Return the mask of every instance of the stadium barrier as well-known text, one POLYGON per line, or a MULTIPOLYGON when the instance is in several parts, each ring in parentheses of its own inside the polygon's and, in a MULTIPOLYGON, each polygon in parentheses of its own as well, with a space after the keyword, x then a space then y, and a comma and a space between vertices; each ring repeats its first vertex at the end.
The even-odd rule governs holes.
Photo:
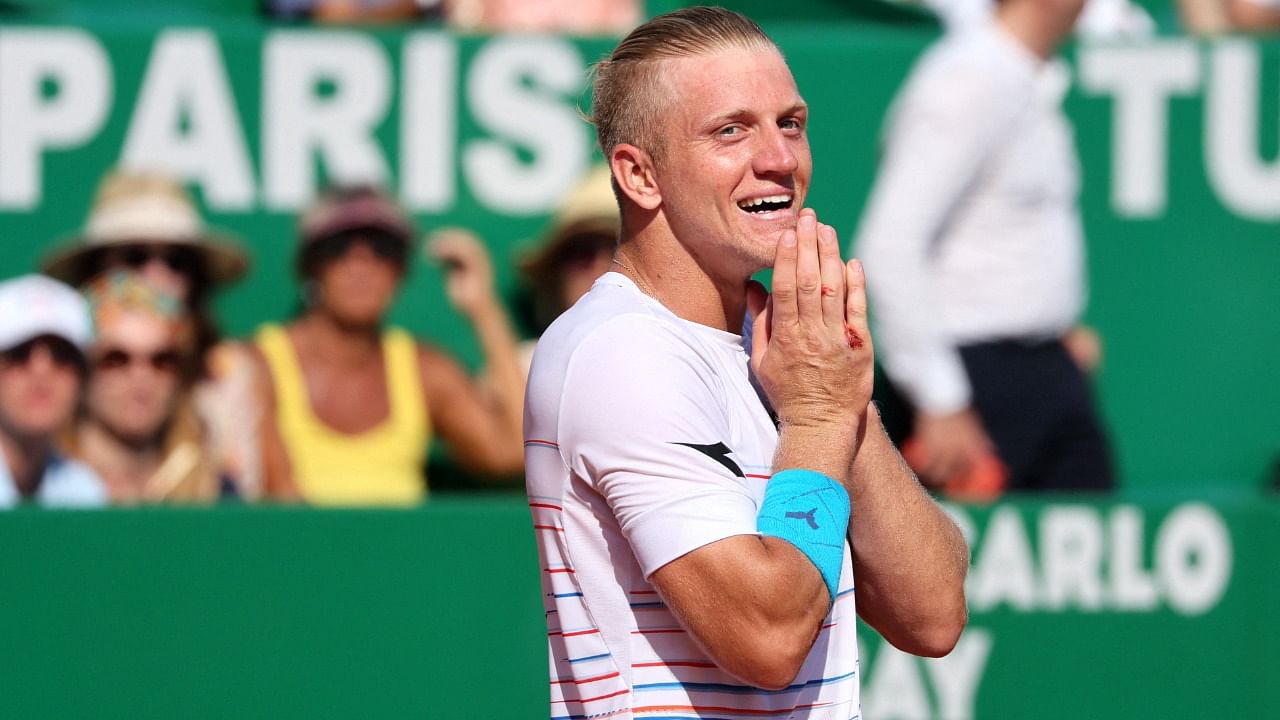
MULTIPOLYGON (((547 646, 530 515, 522 497, 443 498, 413 511, 324 511, 260 508, 78 512, 19 511, 0 517, 0 717, 11 718, 464 718, 527 720, 547 717, 547 646)), ((875 720, 962 720, 966 718, 1117 719, 1166 717, 1279 718, 1280 628, 1267 619, 1280 603, 1280 503, 1241 499, 1208 503, 1193 500, 1005 502, 992 506, 951 508, 970 538, 974 561, 968 584, 971 621, 956 650, 946 659, 922 660, 898 652, 861 627, 863 714, 875 720)))

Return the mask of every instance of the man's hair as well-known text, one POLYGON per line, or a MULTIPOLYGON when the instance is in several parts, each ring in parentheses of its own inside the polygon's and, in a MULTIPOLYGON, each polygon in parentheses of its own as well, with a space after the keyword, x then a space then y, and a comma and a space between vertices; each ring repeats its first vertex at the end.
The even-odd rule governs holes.
POLYGON ((659 134, 656 129, 662 109, 662 88, 657 66, 661 60, 701 55, 728 47, 755 48, 776 46, 756 23, 742 14, 719 7, 689 7, 658 16, 638 27, 623 39, 609 57, 595 63, 591 120, 596 128, 598 142, 606 158, 617 144, 633 144, 655 155, 662 152, 659 134))

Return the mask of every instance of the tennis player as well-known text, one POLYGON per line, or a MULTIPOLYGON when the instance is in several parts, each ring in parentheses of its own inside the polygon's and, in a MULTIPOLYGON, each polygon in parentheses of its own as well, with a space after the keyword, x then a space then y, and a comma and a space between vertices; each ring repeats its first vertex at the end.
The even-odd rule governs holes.
POLYGON ((941 656, 952 648, 966 620, 962 585, 968 558, 961 534, 921 488, 885 435, 871 399, 873 357, 861 267, 841 260, 835 231, 803 206, 812 167, 806 132, 809 112, 778 49, 752 20, 719 8, 689 8, 658 17, 634 30, 596 70, 593 117, 621 208, 620 246, 612 270, 542 336, 533 359, 525 416, 527 484, 540 553, 549 634, 551 718, 759 717, 849 720, 859 715, 855 611, 897 647, 920 655, 941 656), (772 265, 773 296, 748 278, 772 265))

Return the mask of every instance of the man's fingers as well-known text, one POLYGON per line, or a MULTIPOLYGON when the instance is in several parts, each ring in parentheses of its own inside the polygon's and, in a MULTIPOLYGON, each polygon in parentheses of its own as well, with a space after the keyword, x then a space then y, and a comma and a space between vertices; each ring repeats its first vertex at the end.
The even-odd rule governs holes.
POLYGON ((859 347, 869 339, 869 328, 867 320, 867 305, 865 281, 865 275, 861 262, 856 259, 851 259, 845 267, 846 286, 845 315, 847 338, 851 346, 859 347))
POLYGON ((769 324, 768 311, 769 296, 761 284, 755 281, 749 281, 747 289, 747 304, 751 319, 752 337, 750 362, 753 368, 759 368, 768 345, 769 324))
POLYGON ((770 297, 772 305, 772 318, 777 327, 790 327, 796 324, 798 316, 796 301, 796 268, 798 249, 797 233, 793 228, 782 232, 776 253, 772 283, 772 293, 770 297))
POLYGON ((815 212, 807 208, 801 211, 797 223, 798 256, 796 270, 797 310, 800 323, 822 323, 821 287, 822 283, 818 245, 818 225, 815 212))
POLYGON ((821 279, 820 300, 823 323, 830 328, 843 329, 845 321, 846 269, 841 259, 837 235, 834 228, 825 224, 818 224, 818 255, 821 279))

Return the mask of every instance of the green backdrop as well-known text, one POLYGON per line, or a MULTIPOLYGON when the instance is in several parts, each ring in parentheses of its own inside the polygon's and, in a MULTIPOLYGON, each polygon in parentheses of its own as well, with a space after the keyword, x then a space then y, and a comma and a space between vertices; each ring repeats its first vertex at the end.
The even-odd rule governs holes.
MULTIPOLYGON (((0 718, 447 718, 527 720, 547 717, 546 639, 529 511, 519 498, 439 498, 420 510, 335 512, 261 508, 197 511, 11 512, 0 521, 0 718)), ((969 581, 970 623, 956 650, 946 660, 922 660, 901 654, 861 628, 863 714, 872 720, 1220 718, 1269 718, 1279 714, 1280 632, 1270 618, 1280 600, 1274 557, 1280 552, 1280 506, 1237 498, 1208 505, 1180 500, 1101 503, 1072 501, 954 509, 971 538, 974 562, 969 581)))
MULTIPOLYGON (((373 86, 384 87, 387 103, 371 124, 369 145, 383 159, 389 180, 404 182, 402 153, 410 137, 423 143, 420 166, 447 190, 413 206, 424 228, 456 223, 477 229, 492 247, 506 291, 514 287, 512 264, 537 238, 568 171, 585 166, 592 151, 589 128, 571 118, 585 104, 586 65, 609 49, 611 41, 537 37, 454 37, 438 31, 310 31, 235 17, 210 25, 165 28, 146 13, 112 19, 93 13, 87 27, 29 24, 0 27, 0 44, 67 42, 95 50, 109 80, 102 123, 72 140, 39 143, 11 138, 46 132, 46 124, 22 114, 82 92, 51 69, 41 73, 0 58, 0 136, 11 135, 0 172, 14 174, 15 157, 37 158, 42 179, 26 182, 35 204, 0 201, 0 275, 30 270, 50 244, 82 223, 98 173, 121 159, 130 126, 158 106, 172 110, 171 135, 188 139, 210 129, 210 103, 224 110, 248 174, 247 201, 236 208, 210 203, 210 220, 241 235, 255 254, 253 274, 221 297, 218 308, 227 331, 241 336, 263 321, 285 318, 298 304, 291 263, 294 204, 273 202, 267 158, 308 114, 296 108, 373 86), (324 71, 301 81, 291 74, 298 37, 318 43, 304 64, 352 50, 382 71, 343 84, 324 71), (209 63, 159 53, 162 45, 193 43, 212 49, 209 63), (406 46, 431 46, 414 75, 405 69, 406 46), (404 115, 410 89, 431 88, 416 115, 404 115), (280 99, 302 81, 301 100, 280 99), (162 100, 139 100, 145 84, 162 100), (223 103, 209 85, 227 87, 223 103), (273 51, 287 59, 271 65, 273 51)), ((1104 336, 1106 357, 1098 382, 1102 405, 1116 442, 1123 481, 1130 488, 1196 487, 1207 483, 1256 488, 1280 447, 1280 388, 1271 365, 1280 345, 1279 237, 1280 43, 1228 39, 1215 44, 1165 39, 1137 45, 1076 47, 1070 55, 1083 68, 1067 104, 1076 126, 1083 167, 1083 197, 1092 284, 1088 318, 1104 336)), ((851 237, 875 170, 878 133, 885 109, 914 58, 934 36, 928 29, 788 22, 773 28, 813 109, 812 140, 817 170, 810 203, 846 237, 851 237)), ((476 347, 464 323, 445 306, 438 270, 419 261, 395 311, 395 320, 477 362, 476 347)), ((313 168, 317 179, 332 169, 329 155, 276 163, 296 175, 313 168)), ((154 153, 145 162, 170 162, 172 153, 154 153)))

